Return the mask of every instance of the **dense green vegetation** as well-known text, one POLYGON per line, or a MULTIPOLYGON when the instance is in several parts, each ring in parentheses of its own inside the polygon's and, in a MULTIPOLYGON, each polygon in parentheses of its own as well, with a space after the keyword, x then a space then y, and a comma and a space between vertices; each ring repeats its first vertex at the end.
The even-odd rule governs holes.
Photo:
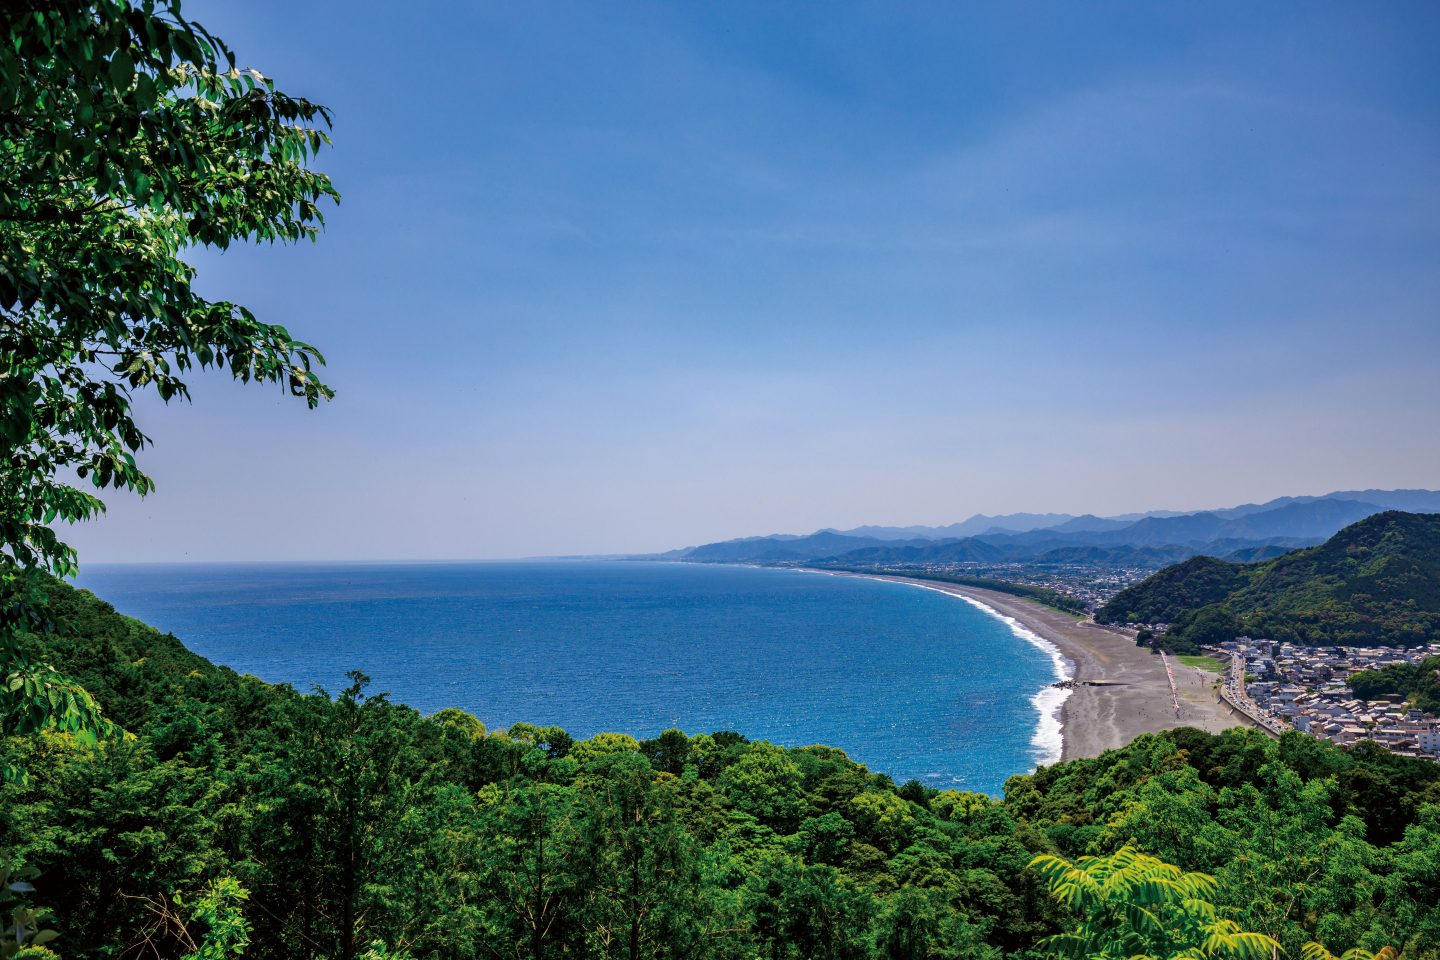
POLYGON ((1440 657, 1429 657, 1416 664, 1395 664, 1376 670, 1361 671, 1350 676, 1348 682, 1354 692, 1363 699, 1378 699, 1384 697, 1402 697, 1412 702, 1417 708, 1432 714, 1440 714, 1440 657))
POLYGON ((63 732, 7 737, 0 754, 29 777, 0 787, 0 846, 37 871, 35 901, 54 908, 55 947, 69 957, 137 956, 184 956, 216 926, 233 935, 240 917, 251 958, 355 957, 377 940, 418 957, 1038 957, 1042 939, 1079 928, 1032 859, 1112 854, 1127 845, 1187 870, 1214 874, 1221 918, 1275 939, 1293 956, 1312 938, 1332 945, 1401 946, 1407 960, 1440 959, 1440 769, 1363 746, 1349 753, 1295 734, 1277 742, 1244 730, 1213 737, 1190 729, 1140 738, 1123 750, 1011 778, 1002 799, 891 782, 826 747, 787 749, 729 734, 662 733, 649 741, 611 733, 576 742, 561 730, 520 725, 496 734, 456 709, 425 717, 372 691, 358 675, 339 695, 305 694, 218 667, 83 592, 51 584, 49 609, 59 632, 24 638, 29 655, 45 656, 80 680, 130 734, 88 745, 63 732))
POLYGON ((1236 565, 1209 558, 1197 558, 1164 570, 1117 595, 1096 614, 1100 622, 1165 622, 1171 625, 1163 642, 1172 649, 1191 650, 1198 644, 1231 639, 1239 633, 1314 645, 1417 644, 1440 639, 1440 515, 1391 512, 1374 515, 1341 531, 1324 544, 1256 564, 1236 565))

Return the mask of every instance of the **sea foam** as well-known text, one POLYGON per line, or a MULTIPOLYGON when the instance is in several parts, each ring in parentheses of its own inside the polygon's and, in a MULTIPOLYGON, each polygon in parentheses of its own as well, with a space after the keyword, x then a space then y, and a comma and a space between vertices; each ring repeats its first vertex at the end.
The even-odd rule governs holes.
MULTIPOLYGON (((1037 727, 1031 739, 1031 753, 1037 765, 1050 765, 1060 761, 1064 746, 1062 717, 1064 704, 1073 690, 1067 687, 1062 688, 1047 685, 1032 696, 1030 700, 1038 715, 1037 727)), ((966 602, 1006 624, 1016 636, 1044 652, 1050 658, 1056 681, 1072 679, 1074 666, 1055 644, 1037 634, 1016 619, 977 599, 935 586, 910 580, 874 576, 865 578, 887 582, 898 583, 934 591, 966 602)))

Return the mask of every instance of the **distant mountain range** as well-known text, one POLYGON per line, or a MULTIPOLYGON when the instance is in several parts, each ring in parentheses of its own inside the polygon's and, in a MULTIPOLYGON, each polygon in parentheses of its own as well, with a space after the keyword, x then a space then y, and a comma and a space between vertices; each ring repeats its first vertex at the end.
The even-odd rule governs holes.
POLYGON ((909 527, 864 526, 844 531, 829 529, 819 532, 882 540, 939 539, 952 539, 997 532, 1021 532, 1054 527, 1080 519, 1067 514, 1047 513, 1043 514, 1017 513, 1006 515, 992 516, 977 514, 964 521, 940 527, 915 526, 909 527))
MULTIPOLYGON (((1292 552, 1262 563, 1234 564, 1201 555, 1167 568, 1116 595, 1095 614, 1099 622, 1169 623, 1164 644, 1183 651, 1201 644, 1229 640, 1240 634, 1312 644, 1420 644, 1440 638, 1440 515, 1386 511, 1346 527, 1319 546, 1292 552)), ((1310 505, 1296 502, 1282 509, 1310 505)))
POLYGON ((1194 512, 1154 511, 1110 517, 1023 513, 994 516, 978 514, 958 523, 935 527, 862 526, 848 530, 824 529, 808 535, 775 535, 743 538, 668 552, 661 557, 696 562, 729 562, 848 565, 910 565, 1024 562, 1046 564, 1082 563, 1121 566, 1160 567, 1202 554, 1239 562, 1262 561, 1296 549, 1319 544, 1350 524, 1388 510, 1440 514, 1440 490, 1357 490, 1314 496, 1282 497, 1265 503, 1194 512))

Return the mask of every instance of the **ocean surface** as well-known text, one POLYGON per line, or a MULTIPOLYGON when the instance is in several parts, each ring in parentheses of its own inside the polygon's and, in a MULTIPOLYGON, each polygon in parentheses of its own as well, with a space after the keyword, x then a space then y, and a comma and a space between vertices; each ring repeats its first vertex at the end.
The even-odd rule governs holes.
POLYGON ((563 726, 577 738, 612 730, 647 738, 673 726, 691 733, 730 730, 788 745, 828 744, 900 783, 914 778, 933 786, 997 793, 1007 777, 1059 759, 1058 692, 1048 688, 1062 665, 1041 641, 964 600, 930 589, 890 582, 778 569, 642 562, 563 562, 387 564, 87 565, 78 582, 122 611, 179 636, 192 650, 234 669, 307 690, 316 684, 332 692, 347 686, 346 671, 359 668, 373 679, 372 689, 426 713, 454 705, 471 712, 493 730, 519 720, 563 726))

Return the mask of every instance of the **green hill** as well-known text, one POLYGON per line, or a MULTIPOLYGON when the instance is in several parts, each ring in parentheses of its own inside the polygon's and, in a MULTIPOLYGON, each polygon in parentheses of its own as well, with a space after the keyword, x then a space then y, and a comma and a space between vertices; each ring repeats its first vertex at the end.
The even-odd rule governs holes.
POLYGON ((1309 644, 1378 644, 1413 645, 1440 639, 1440 515, 1390 512, 1373 515, 1344 529, 1322 545, 1292 552, 1258 564, 1231 564, 1210 558, 1198 558, 1165 569, 1119 594, 1096 613, 1100 622, 1164 622, 1172 624, 1167 640, 1173 647, 1219 639, 1239 633, 1309 644))
POLYGON ((1099 622, 1171 623, 1187 611, 1209 604, 1222 602, 1247 582, 1245 567, 1207 556, 1198 556, 1165 568, 1146 580, 1119 593, 1095 613, 1099 622))

